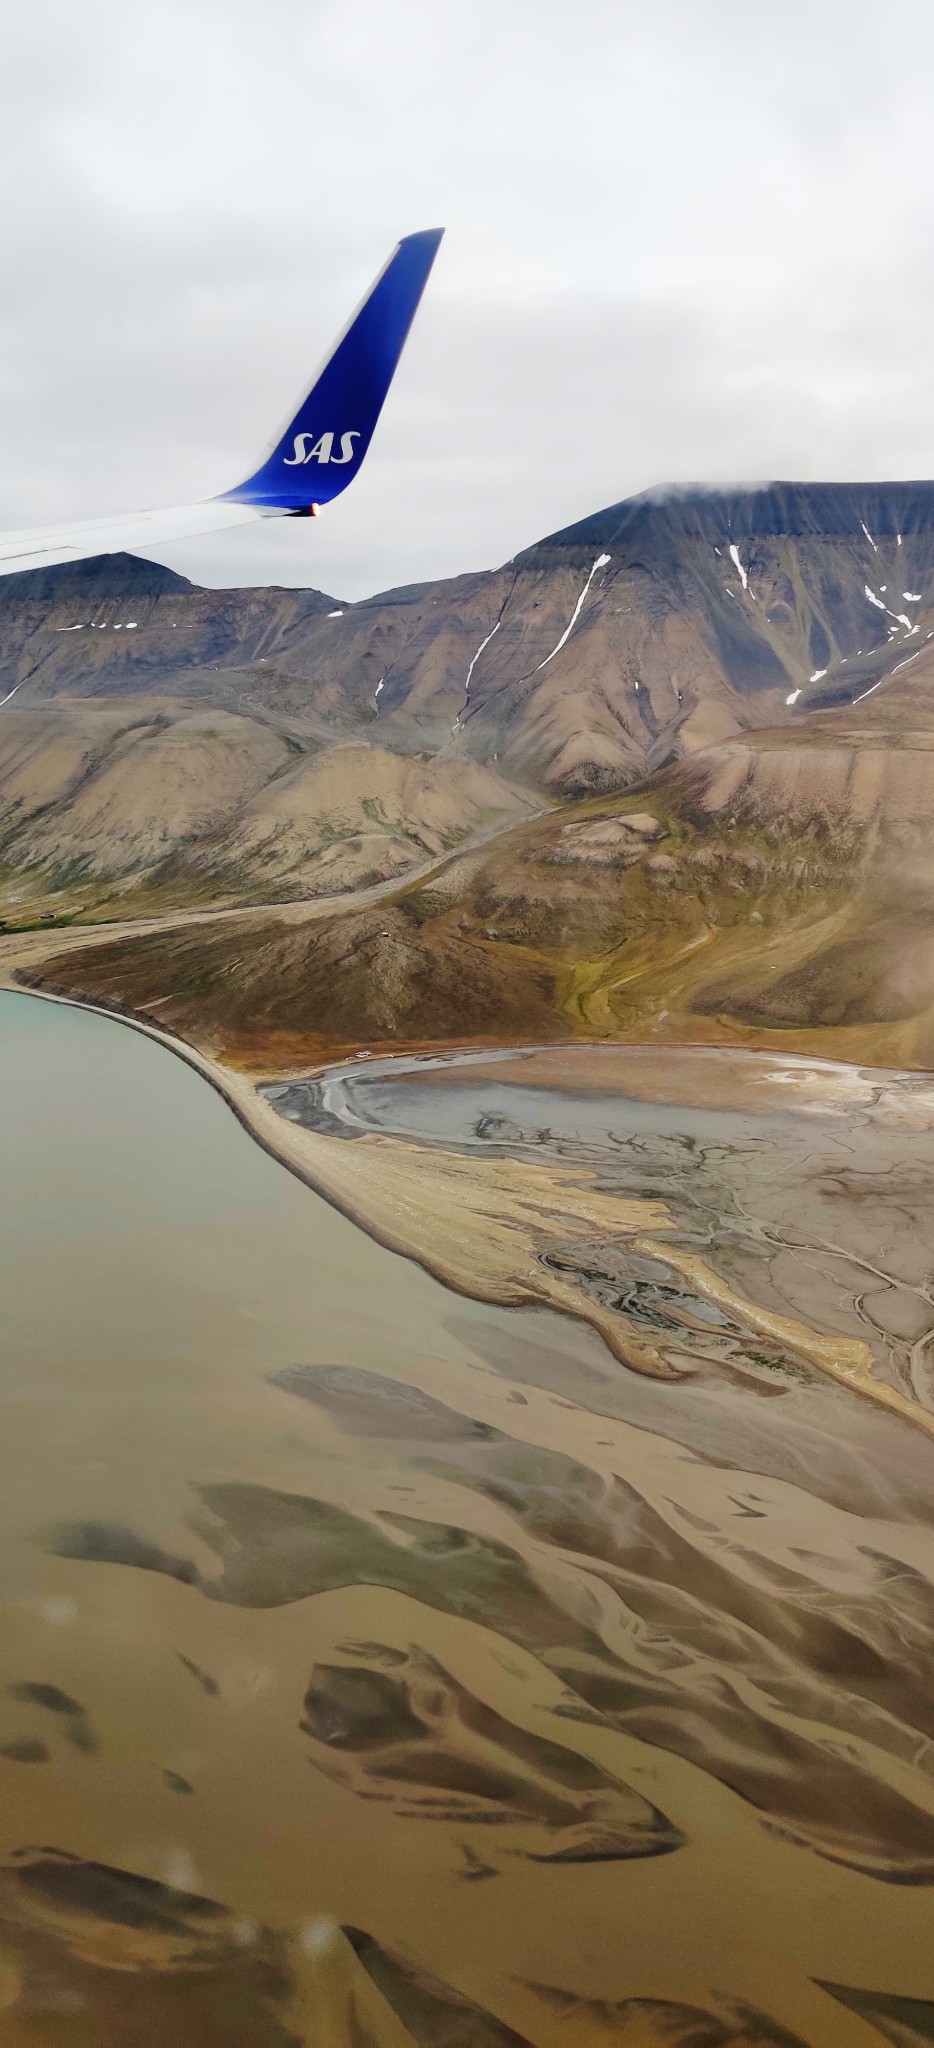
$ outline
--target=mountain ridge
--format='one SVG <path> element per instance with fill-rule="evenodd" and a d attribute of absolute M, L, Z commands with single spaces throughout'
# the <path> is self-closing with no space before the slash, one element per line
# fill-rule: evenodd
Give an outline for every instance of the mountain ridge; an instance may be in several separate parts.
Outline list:
<path fill-rule="evenodd" d="M 934 484 L 800 485 L 642 493 L 540 541 L 498 569 L 394 589 L 348 606 L 312 589 L 203 590 L 155 564 L 122 556 L 14 577 L 0 590 L 0 813 L 0 911 L 52 894 L 63 908 L 145 896 L 151 907 L 194 900 L 257 901 L 385 880 L 425 855 L 523 810 L 619 793 L 714 748 L 752 747 L 743 774 L 763 790 L 770 779 L 756 733 L 788 734 L 782 787 L 849 788 L 846 747 L 815 785 L 816 720 L 834 704 L 865 725 L 892 693 L 893 720 L 924 725 L 928 683 L 904 696 L 903 684 L 926 677 L 934 623 Z M 330 773 L 344 793 L 336 809 L 326 791 Z M 417 764 L 407 781 L 391 760 Z"/>
<path fill-rule="evenodd" d="M 934 600 L 934 483 L 780 484 L 730 490 L 689 487 L 641 493 L 535 542 L 499 568 L 395 588 L 347 605 L 317 590 L 287 591 L 269 586 L 209 592 L 151 564 L 131 568 L 128 556 L 17 576 L 0 585 L 0 693 L 105 695 L 155 687 L 228 705 L 247 694 L 268 709 L 319 720 L 323 732 L 345 738 L 380 722 L 380 743 L 404 752 L 453 740 L 480 759 L 503 755 L 542 788 L 574 795 L 587 787 L 618 786 L 696 744 L 692 716 L 700 711 L 701 743 L 709 737 L 705 711 L 716 705 L 720 731 L 781 720 L 786 710 L 852 698 L 875 684 L 929 631 Z M 129 594 L 149 606 L 133 623 L 114 615 Z M 111 635 L 128 627 L 141 637 L 117 645 Z M 596 744 L 589 764 L 582 740 L 589 730 Z M 562 721 L 560 699 L 574 699 Z"/>
<path fill-rule="evenodd" d="M 537 546 L 564 545 L 579 541 L 598 545 L 640 534 L 660 520 L 672 528 L 699 538 L 710 538 L 713 530 L 737 540 L 768 536 L 812 536 L 856 537 L 868 526 L 871 533 L 890 538 L 934 530 L 934 481 L 920 479 L 879 482 L 848 482 L 776 480 L 753 485 L 722 486 L 687 483 L 652 488 L 615 503 L 545 537 Z"/>

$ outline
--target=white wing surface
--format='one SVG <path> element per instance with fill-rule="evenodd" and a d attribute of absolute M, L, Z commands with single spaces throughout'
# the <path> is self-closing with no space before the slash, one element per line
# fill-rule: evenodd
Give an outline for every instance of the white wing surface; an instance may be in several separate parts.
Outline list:
<path fill-rule="evenodd" d="M 284 430 L 264 453 L 256 470 L 231 490 L 199 504 L 50 527 L 0 532 L 0 576 L 123 550 L 146 552 L 147 547 L 268 517 L 309 515 L 345 490 L 362 465 L 444 232 L 432 229 L 407 236 L 396 247 L 368 293 L 335 344 Z"/>

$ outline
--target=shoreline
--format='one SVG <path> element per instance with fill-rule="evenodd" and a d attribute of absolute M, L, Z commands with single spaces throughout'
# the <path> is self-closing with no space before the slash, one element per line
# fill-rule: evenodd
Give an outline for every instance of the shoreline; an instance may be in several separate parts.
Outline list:
<path fill-rule="evenodd" d="M 105 1003 L 86 1001 L 55 987 L 36 988 L 17 982 L 7 992 L 89 1012 L 120 1023 L 152 1040 L 190 1067 L 219 1094 L 247 1134 L 271 1157 L 383 1248 L 413 1261 L 451 1291 L 491 1305 L 548 1307 L 594 1329 L 620 1364 L 651 1377 L 676 1382 L 685 1376 L 658 1345 L 641 1334 L 630 1318 L 605 1306 L 549 1268 L 543 1255 L 551 1244 L 584 1246 L 596 1236 L 628 1243 L 635 1255 L 664 1262 L 700 1295 L 769 1340 L 784 1345 L 819 1371 L 934 1437 L 934 1415 L 876 1376 L 873 1354 L 860 1339 L 826 1337 L 793 1318 L 760 1307 L 735 1291 L 706 1260 L 670 1241 L 673 1221 L 662 1201 L 602 1194 L 594 1185 L 595 1175 L 583 1169 L 526 1164 L 506 1158 L 482 1162 L 405 1137 L 367 1133 L 353 1143 L 310 1131 L 283 1118 L 259 1091 L 262 1086 L 145 1019 Z M 446 1057 L 470 1058 L 470 1048 L 447 1049 Z M 568 1046 L 520 1049 L 567 1054 Z M 681 1051 L 728 1052 L 729 1048 L 681 1047 Z M 838 1073 L 845 1062 L 821 1062 Z"/>

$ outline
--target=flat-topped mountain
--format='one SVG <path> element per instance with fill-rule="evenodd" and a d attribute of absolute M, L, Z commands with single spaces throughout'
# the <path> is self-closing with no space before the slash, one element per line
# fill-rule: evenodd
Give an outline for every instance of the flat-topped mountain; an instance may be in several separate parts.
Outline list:
<path fill-rule="evenodd" d="M 745 490 L 679 489 L 627 499 L 540 541 L 500 569 L 389 591 L 349 606 L 314 590 L 202 590 L 167 571 L 123 556 L 6 579 L 0 586 L 0 695 L 16 689 L 23 705 L 62 695 L 121 695 L 156 689 L 238 708 L 246 702 L 303 724 L 321 742 L 369 737 L 396 751 L 465 752 L 547 792 L 569 795 L 619 788 L 668 761 L 730 734 L 799 717 L 808 705 L 854 701 L 916 655 L 934 626 L 934 483 L 776 484 Z"/>
<path fill-rule="evenodd" d="M 766 537 L 829 537 L 858 539 L 869 531 L 878 539 L 934 532 L 934 481 L 914 480 L 888 483 L 810 483 L 776 482 L 751 486 L 719 487 L 688 485 L 651 490 L 612 505 L 546 538 L 538 547 L 637 545 L 664 535 L 718 542 L 727 533 L 737 542 Z"/>
<path fill-rule="evenodd" d="M 313 590 L 204 590 L 158 565 L 122 555 L 0 580 L 0 885 L 0 913 L 48 894 L 98 906 L 127 891 L 148 901 L 268 901 L 382 881 L 545 803 L 616 794 L 680 762 L 731 750 L 713 782 L 742 774 L 775 809 L 805 787 L 839 819 L 867 799 L 867 754 L 854 774 L 850 741 L 883 710 L 887 733 L 873 742 L 876 783 L 888 808 L 909 785 L 882 765 L 898 735 L 925 729 L 934 622 L 934 483 L 775 485 L 744 490 L 681 489 L 628 499 L 542 540 L 499 569 L 393 590 L 350 605 Z M 847 717 L 849 740 L 838 748 L 817 716 L 836 706 Z"/>

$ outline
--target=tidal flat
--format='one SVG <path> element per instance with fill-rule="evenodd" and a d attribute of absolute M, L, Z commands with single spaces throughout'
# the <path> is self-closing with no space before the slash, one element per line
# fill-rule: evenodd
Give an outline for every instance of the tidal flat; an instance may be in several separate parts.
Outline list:
<path fill-rule="evenodd" d="M 934 1623 L 928 1246 L 934 1194 L 934 1086 L 924 1078 L 739 1053 L 577 1049 L 365 1064 L 270 1083 L 263 1095 L 217 1071 L 213 1090 L 169 1052 L 115 1021 L 21 995 L 0 995 L 3 1132 L 0 1732 L 0 2012 L 11 2043 L 420 2043 L 465 2048 L 908 2043 L 934 2040 L 934 1719 L 929 1676 Z"/>

